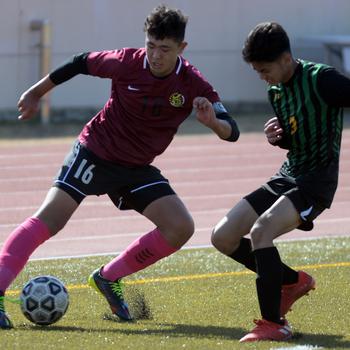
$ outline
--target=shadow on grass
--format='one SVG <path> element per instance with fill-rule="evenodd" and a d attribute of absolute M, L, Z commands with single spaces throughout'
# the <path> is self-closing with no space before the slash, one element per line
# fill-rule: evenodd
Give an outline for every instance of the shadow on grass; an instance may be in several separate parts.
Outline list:
<path fill-rule="evenodd" d="M 53 325 L 46 327 L 25 324 L 17 326 L 15 329 L 20 330 L 47 332 L 71 332 L 94 333 L 117 333 L 128 336 L 141 336 L 145 335 L 177 337 L 195 338 L 204 338 L 211 339 L 215 338 L 223 340 L 238 340 L 246 334 L 247 330 L 240 328 L 236 328 L 220 326 L 208 326 L 173 323 L 159 323 L 147 322 L 147 326 L 143 325 L 142 329 L 135 329 L 134 327 L 139 322 L 120 322 L 112 320 L 116 323 L 117 328 L 86 328 L 75 326 L 65 326 Z M 293 344 L 307 344 L 329 349 L 339 348 L 346 349 L 350 349 L 350 341 L 344 339 L 344 335 L 329 334 L 295 333 L 288 343 Z M 110 318 L 108 321 L 112 321 Z"/>
<path fill-rule="evenodd" d="M 161 323 L 148 323 L 146 329 L 143 324 L 142 329 L 135 329 L 133 325 L 137 325 L 137 321 L 133 322 L 128 322 L 114 321 L 118 327 L 112 329 L 110 328 L 85 328 L 77 326 L 65 326 L 53 325 L 45 327 L 28 324 L 19 325 L 14 329 L 21 330 L 48 332 L 73 332 L 94 333 L 98 333 L 102 332 L 107 333 L 117 333 L 129 336 L 146 335 L 167 335 L 173 337 L 183 337 L 196 338 L 200 337 L 209 338 L 228 339 L 226 340 L 239 339 L 243 336 L 245 331 L 241 328 L 236 328 L 217 326 L 207 326 L 183 324 Z M 110 318 L 108 321 L 112 321 Z"/>
<path fill-rule="evenodd" d="M 237 328 L 218 326 L 206 326 L 196 325 L 180 324 L 162 323 L 157 325 L 156 329 L 147 328 L 147 331 L 143 330 L 119 329 L 118 331 L 126 335 L 141 335 L 146 333 L 149 335 L 153 335 L 166 334 L 175 337 L 185 337 L 196 338 L 200 337 L 207 338 L 215 338 L 223 340 L 238 340 L 246 334 L 248 330 Z M 339 348 L 350 349 L 350 341 L 344 339 L 344 335 L 330 334 L 323 334 L 295 333 L 288 343 L 292 343 L 301 345 L 306 343 L 308 344 L 330 349 Z"/>
<path fill-rule="evenodd" d="M 206 338 L 214 338 L 230 340 L 236 339 L 237 340 L 241 338 L 245 334 L 245 330 L 241 328 L 236 328 L 220 326 L 197 325 L 189 324 L 157 323 L 155 328 L 151 329 L 151 323 L 145 332 L 145 330 L 125 329 L 119 329 L 119 332 L 128 335 L 141 335 L 147 333 L 147 335 L 167 335 L 171 337 Z"/>
<path fill-rule="evenodd" d="M 322 334 L 300 333 L 298 332 L 293 335 L 293 338 L 289 341 L 298 344 L 307 344 L 316 346 L 321 348 L 330 349 L 339 348 L 350 349 L 350 341 L 345 339 L 343 335 L 333 334 Z"/>

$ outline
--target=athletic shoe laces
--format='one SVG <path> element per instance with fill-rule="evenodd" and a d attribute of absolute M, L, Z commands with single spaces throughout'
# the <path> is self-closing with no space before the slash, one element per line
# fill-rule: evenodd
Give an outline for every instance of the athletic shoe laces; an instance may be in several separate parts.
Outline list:
<path fill-rule="evenodd" d="M 5 312 L 5 308 L 4 303 L 5 300 L 11 302 L 11 303 L 20 304 L 22 303 L 20 299 L 16 299 L 3 296 L 0 296 L 0 312 Z"/>
<path fill-rule="evenodd" d="M 123 286 L 121 281 L 119 280 L 115 282 L 109 282 L 112 292 L 117 295 L 118 298 L 123 299 Z"/>
<path fill-rule="evenodd" d="M 1 296 L 0 299 L 0 312 L 5 312 L 4 301 L 4 296 Z"/>

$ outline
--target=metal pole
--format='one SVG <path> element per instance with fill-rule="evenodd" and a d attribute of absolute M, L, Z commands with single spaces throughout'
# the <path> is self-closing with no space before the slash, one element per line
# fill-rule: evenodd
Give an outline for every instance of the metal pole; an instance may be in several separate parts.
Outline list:
<path fill-rule="evenodd" d="M 31 21 L 30 25 L 30 29 L 34 31 L 40 31 L 40 40 L 39 44 L 40 58 L 40 64 L 39 68 L 40 75 L 40 79 L 48 74 L 49 74 L 51 65 L 51 24 L 49 20 L 45 19 L 43 20 L 35 20 Z M 48 93 L 42 97 L 41 102 L 40 115 L 42 124 L 49 124 L 50 118 L 50 94 Z"/>

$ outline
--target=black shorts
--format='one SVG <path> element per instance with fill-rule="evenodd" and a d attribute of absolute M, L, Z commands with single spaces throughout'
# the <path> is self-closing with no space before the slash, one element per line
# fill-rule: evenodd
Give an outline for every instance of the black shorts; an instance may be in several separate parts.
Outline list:
<path fill-rule="evenodd" d="M 283 195 L 289 198 L 298 212 L 303 223 L 297 228 L 301 230 L 308 231 L 313 230 L 313 220 L 327 208 L 318 201 L 300 189 L 296 183 L 292 179 L 281 176 L 276 176 L 269 181 L 260 188 L 244 197 L 254 209 L 259 216 L 272 206 L 277 200 L 279 198 Z"/>
<path fill-rule="evenodd" d="M 73 146 L 71 151 L 66 157 L 63 165 L 56 177 L 53 185 L 67 192 L 78 204 L 88 195 L 100 195 L 107 194 L 115 205 L 122 210 L 133 209 L 141 213 L 153 201 L 164 196 L 176 194 L 172 188 L 171 188 L 167 179 L 163 177 L 159 169 L 151 165 L 141 166 L 131 168 L 123 166 L 101 159 L 77 141 Z"/>

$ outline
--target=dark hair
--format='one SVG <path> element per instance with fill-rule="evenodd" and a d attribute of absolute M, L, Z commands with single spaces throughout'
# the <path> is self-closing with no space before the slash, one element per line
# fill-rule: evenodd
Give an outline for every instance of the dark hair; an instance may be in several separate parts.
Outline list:
<path fill-rule="evenodd" d="M 144 28 L 144 32 L 153 37 L 157 40 L 162 40 L 165 38 L 170 38 L 180 43 L 184 40 L 185 34 L 185 30 L 188 18 L 189 17 L 184 16 L 180 10 L 176 9 L 171 9 L 164 5 L 158 5 L 149 15 L 145 21 Z"/>
<path fill-rule="evenodd" d="M 272 62 L 279 58 L 284 52 L 291 52 L 290 42 L 287 34 L 281 25 L 275 22 L 265 22 L 257 25 L 249 34 L 246 40 L 242 52 L 243 58 L 247 63 L 256 62 Z"/>

